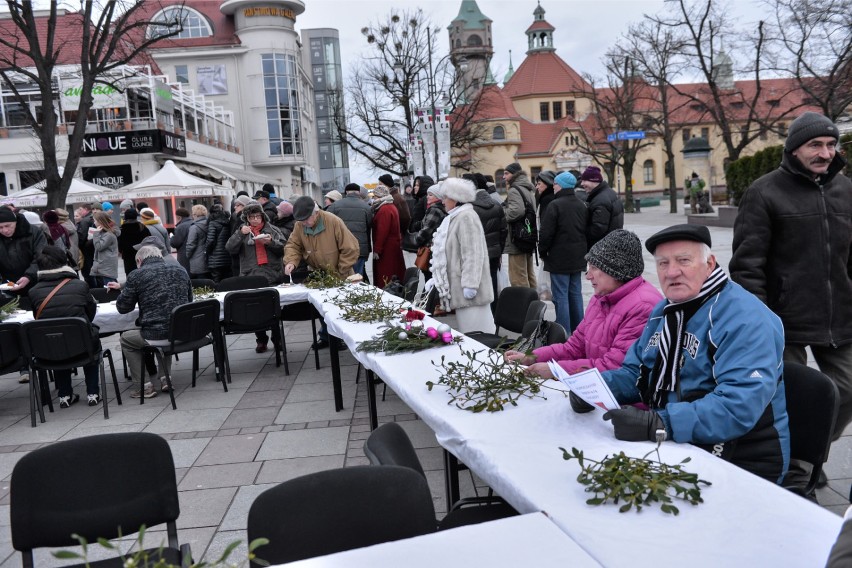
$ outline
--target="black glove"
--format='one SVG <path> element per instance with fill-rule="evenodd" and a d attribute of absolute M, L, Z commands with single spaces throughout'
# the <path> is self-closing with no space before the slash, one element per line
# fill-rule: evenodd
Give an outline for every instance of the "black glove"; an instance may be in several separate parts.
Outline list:
<path fill-rule="evenodd" d="M 572 408 L 574 412 L 579 413 L 586 413 L 590 412 L 594 410 L 594 406 L 588 403 L 578 396 L 573 392 L 569 392 L 569 400 Z"/>
<path fill-rule="evenodd" d="M 657 413 L 652 411 L 644 411 L 632 406 L 628 406 L 623 408 L 606 412 L 603 417 L 604 420 L 612 420 L 615 437 L 620 440 L 631 441 L 641 441 L 648 440 L 656 442 L 656 430 L 661 429 L 665 430 L 664 423 Z"/>

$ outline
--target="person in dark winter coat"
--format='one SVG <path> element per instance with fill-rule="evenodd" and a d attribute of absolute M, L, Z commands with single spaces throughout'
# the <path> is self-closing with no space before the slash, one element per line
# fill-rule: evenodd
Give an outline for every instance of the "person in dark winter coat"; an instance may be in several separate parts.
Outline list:
<path fill-rule="evenodd" d="M 497 276 L 501 263 L 503 251 L 508 233 L 508 226 L 504 209 L 490 196 L 485 188 L 477 188 L 475 199 L 472 203 L 474 211 L 479 217 L 484 230 L 489 260 L 489 265 L 494 299 L 491 304 L 492 314 L 496 308 L 497 290 Z"/>
<path fill-rule="evenodd" d="M 414 196 L 413 188 L 412 184 L 406 184 L 406 185 L 402 193 L 402 195 L 405 200 L 410 212 L 412 215 L 412 224 L 413 222 L 414 208 L 417 200 Z"/>
<path fill-rule="evenodd" d="M 77 207 L 80 214 L 79 220 L 77 220 L 77 228 L 78 240 L 80 251 L 83 257 L 83 264 L 81 270 L 82 278 L 91 286 L 95 284 L 90 277 L 90 273 L 94 257 L 94 248 L 92 240 L 88 238 L 89 229 L 94 227 L 93 211 L 89 204 L 84 204 Z"/>
<path fill-rule="evenodd" d="M 587 208 L 575 195 L 573 190 L 577 182 L 576 178 L 567 171 L 556 175 L 553 184 L 554 196 L 541 219 L 541 228 L 539 238 L 539 253 L 544 263 L 544 269 L 550 273 L 553 300 L 556 310 L 556 321 L 572 334 L 583 319 L 582 271 L 586 268 L 585 256 L 587 252 L 586 242 Z"/>
<path fill-rule="evenodd" d="M 510 230 L 505 249 L 509 257 L 508 271 L 510 284 L 514 286 L 521 286 L 536 289 L 537 281 L 533 263 L 532 252 L 524 252 L 515 245 L 512 238 L 511 227 L 514 222 L 523 222 L 526 210 L 525 204 L 535 207 L 535 189 L 519 163 L 515 162 L 507 166 L 503 175 L 508 187 L 507 197 L 503 204 Z"/>
<path fill-rule="evenodd" d="M 409 232 L 404 236 L 403 249 L 415 252 L 421 247 L 426 246 L 431 247 L 435 232 L 447 215 L 446 210 L 442 202 L 443 196 L 440 190 L 440 184 L 433 184 L 429 189 L 426 196 L 427 204 L 426 214 L 419 224 L 420 229 L 415 232 Z M 426 281 L 431 277 L 431 271 L 427 268 L 423 271 Z"/>
<path fill-rule="evenodd" d="M 206 247 L 208 268 L 212 278 L 216 283 L 231 276 L 231 257 L 226 248 L 227 242 L 231 235 L 230 230 L 230 216 L 221 204 L 217 204 L 211 206 L 208 218 L 207 237 Z"/>
<path fill-rule="evenodd" d="M 190 228 L 193 222 L 190 213 L 186 208 L 176 208 L 175 213 L 178 221 L 174 228 L 170 242 L 171 246 L 176 249 L 178 263 L 186 269 L 189 274 L 190 266 L 186 251 L 186 245 Z"/>
<path fill-rule="evenodd" d="M 293 215 L 293 205 L 288 201 L 281 201 L 277 207 L 277 217 L 272 223 L 280 230 L 285 241 L 288 239 L 295 226 L 295 219 Z"/>
<path fill-rule="evenodd" d="M 807 111 L 790 124 L 780 167 L 756 180 L 745 193 L 740 203 L 734 227 L 733 254 L 730 263 L 731 278 L 755 295 L 780 317 L 784 327 L 784 361 L 807 364 L 806 346 L 810 349 L 819 368 L 835 382 L 840 394 L 840 407 L 834 430 L 834 440 L 838 438 L 852 419 L 852 223 L 852 183 L 842 172 L 847 161 L 835 150 L 840 135 L 837 127 L 828 117 Z M 799 464 L 793 464 L 791 475 L 802 477 Z"/>
<path fill-rule="evenodd" d="M 265 277 L 269 285 L 276 285 L 282 282 L 284 278 L 282 259 L 285 241 L 280 231 L 274 226 L 266 221 L 266 216 L 259 203 L 249 202 L 242 211 L 240 227 L 229 237 L 226 246 L 228 253 L 240 255 L 240 276 L 261 275 Z"/>
<path fill-rule="evenodd" d="M 262 206 L 263 211 L 266 215 L 269 222 L 273 222 L 277 217 L 277 213 L 276 204 L 270 199 L 271 195 L 269 191 L 261 190 L 256 192 L 253 198 L 256 201 Z"/>
<path fill-rule="evenodd" d="M 13 286 L 10 292 L 20 295 L 25 295 L 30 288 L 36 283 L 38 268 L 36 260 L 47 243 L 44 233 L 40 228 L 31 226 L 23 215 L 14 213 L 8 207 L 0 207 L 0 275 L 3 283 L 12 282 Z"/>
<path fill-rule="evenodd" d="M 407 232 L 412 218 L 411 213 L 405 200 L 400 193 L 399 188 L 396 184 L 392 176 L 387 173 L 379 177 L 380 184 L 386 187 L 393 200 L 393 203 L 398 213 L 400 231 L 400 235 Z"/>
<path fill-rule="evenodd" d="M 415 178 L 413 187 L 414 207 L 411 211 L 411 223 L 409 227 L 409 231 L 419 231 L 428 207 L 427 197 L 429 188 L 433 186 L 435 182 L 430 176 L 425 175 Z"/>
<path fill-rule="evenodd" d="M 192 279 L 205 279 L 210 278 L 210 274 L 207 259 L 207 234 L 208 230 L 207 209 L 204 205 L 193 205 L 192 210 L 193 223 L 190 229 L 187 239 L 186 252 L 190 267 L 189 272 Z"/>
<path fill-rule="evenodd" d="M 589 211 L 589 218 L 587 228 L 587 246 L 590 248 L 608 233 L 614 230 L 623 228 L 624 218 L 624 211 L 622 203 L 615 192 L 603 179 L 600 167 L 590 166 L 581 174 L 580 185 L 588 192 L 587 203 Z"/>
<path fill-rule="evenodd" d="M 345 187 L 344 198 L 334 203 L 328 208 L 328 212 L 340 218 L 349 230 L 356 238 L 359 244 L 359 257 L 353 268 L 354 272 L 360 274 L 366 279 L 366 262 L 372 249 L 371 244 L 371 234 L 373 218 L 373 212 L 370 206 L 361 197 L 361 189 L 358 184 L 350 183 Z"/>
<path fill-rule="evenodd" d="M 382 288 L 392 281 L 395 275 L 401 283 L 404 277 L 405 265 L 402 253 L 401 242 L 401 235 L 395 229 L 399 226 L 398 215 L 393 198 L 385 187 L 380 185 L 374 191 L 375 198 L 372 204 L 373 212 L 373 276 L 375 285 Z"/>
<path fill-rule="evenodd" d="M 138 214 L 135 209 L 131 208 L 124 211 L 124 222 L 121 226 L 121 231 L 118 237 L 118 244 L 119 254 L 121 255 L 126 275 L 136 269 L 135 255 L 138 250 L 134 247 L 150 234 L 147 228 L 138 221 Z"/>
<path fill-rule="evenodd" d="M 543 220 L 547 206 L 555 197 L 553 182 L 558 172 L 546 170 L 539 173 L 536 177 L 536 200 L 538 207 L 539 218 Z"/>
<path fill-rule="evenodd" d="M 92 322 L 97 311 L 97 303 L 91 294 L 89 286 L 78 277 L 74 269 L 66 264 L 67 256 L 64 251 L 58 247 L 49 245 L 44 247 L 37 260 L 38 268 L 38 282 L 29 292 L 34 317 L 41 309 L 38 319 L 44 319 L 68 317 L 80 317 Z M 53 370 L 53 374 L 58 394 L 60 408 L 67 408 L 78 401 L 80 397 L 72 391 L 71 369 Z M 88 405 L 95 406 L 100 403 L 99 376 L 99 364 L 95 362 L 83 367 L 85 379 Z M 92 326 L 91 333 L 96 344 L 100 344 L 97 326 Z M 69 280 L 46 302 L 47 298 L 64 280 Z"/>

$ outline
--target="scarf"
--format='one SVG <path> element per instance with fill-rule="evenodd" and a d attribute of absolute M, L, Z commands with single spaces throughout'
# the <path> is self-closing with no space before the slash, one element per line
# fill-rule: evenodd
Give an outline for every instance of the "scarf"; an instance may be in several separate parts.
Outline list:
<path fill-rule="evenodd" d="M 705 302 L 719 293 L 729 281 L 728 277 L 718 265 L 704 283 L 695 298 L 679 303 L 670 303 L 663 309 L 664 325 L 659 340 L 659 350 L 644 399 L 656 408 L 664 408 L 668 399 L 667 393 L 678 391 L 681 368 L 684 362 L 683 350 L 686 324 Z"/>
<path fill-rule="evenodd" d="M 374 214 L 381 207 L 388 204 L 393 204 L 393 197 L 390 195 L 386 195 L 382 197 L 376 197 L 371 204 Z"/>
<path fill-rule="evenodd" d="M 254 239 L 256 258 L 258 266 L 266 265 L 268 262 L 267 254 L 265 245 L 260 241 Z M 263 225 L 255 227 L 256 226 L 249 225 L 252 235 L 255 237 L 262 233 Z"/>

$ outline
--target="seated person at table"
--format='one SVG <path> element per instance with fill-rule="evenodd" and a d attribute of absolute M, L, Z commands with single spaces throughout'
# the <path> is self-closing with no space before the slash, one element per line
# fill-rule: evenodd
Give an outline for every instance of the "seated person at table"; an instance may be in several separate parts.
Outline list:
<path fill-rule="evenodd" d="M 125 283 L 122 287 L 116 282 L 109 283 L 107 287 L 122 290 L 116 301 L 117 311 L 122 314 L 132 312 L 138 303 L 140 329 L 128 330 L 121 335 L 120 344 L 133 381 L 139 389 L 130 395 L 134 398 L 151 398 L 158 395 L 151 382 L 144 382 L 142 374 L 143 348 L 147 345 L 167 345 L 171 313 L 174 308 L 192 301 L 192 289 L 189 276 L 181 265 L 165 263 L 159 247 L 147 245 L 140 248 L 135 258 L 138 269 L 128 275 Z M 160 377 L 160 389 L 166 393 L 169 389 L 164 377 Z M 165 373 L 170 373 L 171 357 L 165 357 Z"/>
<path fill-rule="evenodd" d="M 346 278 L 354 274 L 353 267 L 360 256 L 360 246 L 358 241 L 342 220 L 333 214 L 321 210 L 310 196 L 301 196 L 293 203 L 293 214 L 296 221 L 294 228 L 284 248 L 284 271 L 289 277 L 303 259 L 312 269 L 322 269 L 335 274 L 341 278 Z M 316 348 L 328 347 L 327 325 L 323 322 L 315 344 Z"/>
<path fill-rule="evenodd" d="M 640 335 L 653 309 L 662 299 L 662 295 L 641 276 L 644 266 L 640 239 L 633 233 L 620 229 L 610 233 L 595 244 L 584 258 L 589 264 L 586 279 L 591 282 L 594 292 L 584 318 L 567 342 L 538 348 L 529 356 L 517 351 L 506 351 L 506 359 L 529 365 L 527 372 L 546 378 L 554 378 L 546 361 L 555 361 L 570 374 L 594 367 L 601 371 L 620 368 L 627 351 Z"/>
<path fill-rule="evenodd" d="M 43 231 L 37 226 L 32 226 L 22 214 L 17 214 L 7 207 L 0 207 L 0 276 L 2 280 L 0 284 L 12 283 L 10 291 L 15 295 L 24 296 L 35 283 L 38 269 L 36 259 L 47 244 L 47 240 Z"/>
<path fill-rule="evenodd" d="M 603 376 L 618 401 L 625 406 L 643 402 L 650 410 L 629 406 L 607 412 L 603 418 L 612 421 L 616 438 L 630 441 L 655 440 L 655 431 L 662 429 L 669 440 L 695 444 L 769 481 L 780 483 L 789 466 L 789 432 L 784 387 L 782 381 L 784 337 L 781 320 L 756 297 L 728 278 L 710 251 L 711 237 L 707 227 L 694 225 L 676 225 L 658 232 L 646 241 L 646 248 L 653 254 L 662 291 L 666 299 L 655 308 L 640 338 L 630 349 L 621 368 L 604 372 Z"/>
<path fill-rule="evenodd" d="M 38 269 L 38 281 L 29 292 L 35 319 L 44 319 L 68 317 L 81 317 L 91 322 L 96 314 L 97 304 L 90 292 L 89 286 L 79 278 L 74 269 L 67 265 L 67 256 L 65 251 L 55 246 L 47 245 L 37 259 Z M 59 398 L 59 408 L 67 408 L 79 401 L 80 396 L 73 391 L 70 369 L 53 371 Z M 96 362 L 83 367 L 85 378 L 88 406 L 95 406 L 100 403 L 99 380 L 99 364 Z M 97 326 L 92 326 L 92 335 L 96 344 L 100 344 Z M 52 297 L 47 298 L 56 289 Z"/>

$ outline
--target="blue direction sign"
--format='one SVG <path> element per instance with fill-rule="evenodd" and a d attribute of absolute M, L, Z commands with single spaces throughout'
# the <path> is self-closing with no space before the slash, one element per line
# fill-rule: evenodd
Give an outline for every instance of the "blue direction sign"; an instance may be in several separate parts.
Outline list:
<path fill-rule="evenodd" d="M 611 134 L 607 135 L 607 141 L 610 142 L 616 141 L 617 137 L 617 135 L 615 134 Z"/>
<path fill-rule="evenodd" d="M 645 131 L 622 131 L 617 133 L 618 140 L 636 140 L 645 138 Z"/>

